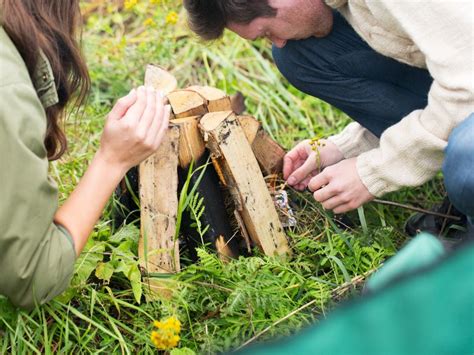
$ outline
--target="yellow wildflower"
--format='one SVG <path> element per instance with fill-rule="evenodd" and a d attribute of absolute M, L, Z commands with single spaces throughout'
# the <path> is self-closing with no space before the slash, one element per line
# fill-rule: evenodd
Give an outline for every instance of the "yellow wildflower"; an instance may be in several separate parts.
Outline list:
<path fill-rule="evenodd" d="M 166 22 L 166 24 L 176 24 L 178 20 L 178 14 L 174 11 L 172 11 L 168 13 L 165 20 Z"/>
<path fill-rule="evenodd" d="M 136 5 L 137 5 L 138 1 L 139 0 L 125 0 L 124 5 L 125 9 L 128 10 L 132 8 Z"/>
<path fill-rule="evenodd" d="M 150 339 L 153 343 L 158 349 L 163 350 L 167 350 L 173 348 L 177 346 L 180 340 L 179 334 L 181 330 L 181 324 L 179 320 L 174 317 L 171 317 L 163 321 L 159 321 L 155 320 L 153 323 L 154 327 L 158 330 L 152 330 Z"/>
<path fill-rule="evenodd" d="M 162 1 L 160 0 L 150 0 L 150 3 L 153 4 L 158 4 Z"/>
<path fill-rule="evenodd" d="M 153 18 L 147 18 L 144 22 L 144 26 L 154 26 L 155 24 L 155 20 L 154 22 Z"/>

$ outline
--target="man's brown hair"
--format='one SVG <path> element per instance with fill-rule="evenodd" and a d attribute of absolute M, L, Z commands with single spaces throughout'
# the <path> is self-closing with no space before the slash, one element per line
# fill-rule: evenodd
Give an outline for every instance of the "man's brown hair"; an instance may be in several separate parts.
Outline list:
<path fill-rule="evenodd" d="M 59 99 L 58 103 L 46 109 L 47 123 L 47 130 L 45 140 L 46 149 L 50 160 L 58 159 L 65 151 L 67 147 L 67 141 L 61 126 L 61 119 L 68 104 L 74 97 L 74 104 L 79 105 L 84 101 L 90 86 L 90 82 L 87 68 L 79 47 L 76 36 L 81 24 L 79 0 L 0 0 L 0 7 L 2 11 L 2 25 L 21 55 L 32 77 L 38 62 L 41 50 L 49 60 L 54 77 Z"/>
<path fill-rule="evenodd" d="M 201 37 L 206 40 L 211 40 L 219 38 L 222 35 L 225 28 L 229 22 L 243 24 L 247 24 L 259 17 L 272 17 L 276 16 L 277 10 L 273 8 L 268 4 L 268 0 L 184 0 L 184 6 L 188 13 L 188 21 L 191 29 Z"/>

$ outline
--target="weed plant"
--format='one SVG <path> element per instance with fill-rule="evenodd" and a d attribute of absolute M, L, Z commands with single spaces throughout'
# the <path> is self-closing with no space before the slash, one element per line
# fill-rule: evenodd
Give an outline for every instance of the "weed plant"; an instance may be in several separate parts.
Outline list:
<path fill-rule="evenodd" d="M 313 201 L 310 194 L 290 192 L 299 225 L 286 231 L 294 253 L 290 261 L 266 257 L 256 250 L 252 257 L 240 258 L 224 264 L 204 246 L 198 250 L 199 262 L 187 266 L 180 274 L 166 277 L 176 291 L 169 300 L 145 302 L 137 257 L 138 228 L 131 224 L 113 231 L 109 205 L 77 263 L 71 286 L 62 296 L 31 312 L 18 311 L 0 296 L 0 353 L 156 353 L 150 338 L 154 320 L 169 316 L 176 316 L 182 323 L 180 348 L 186 347 L 198 353 L 213 353 L 232 349 L 249 341 L 261 341 L 277 336 L 285 336 L 322 319 L 335 304 L 359 292 L 357 287 L 349 287 L 347 292 L 334 292 L 347 283 L 376 269 L 405 242 L 401 227 L 410 212 L 371 203 L 348 215 L 356 226 L 345 231 L 333 221 L 332 216 Z M 63 201 L 78 182 L 98 146 L 105 117 L 116 99 L 142 83 L 146 64 L 154 63 L 168 69 L 178 78 L 180 88 L 195 84 L 215 86 L 231 94 L 239 90 L 246 97 L 247 111 L 259 119 L 270 134 L 288 149 L 301 139 L 316 136 L 327 136 L 341 129 L 350 121 L 343 113 L 323 102 L 300 93 L 283 79 L 272 63 L 270 44 L 263 40 L 251 43 L 227 32 L 221 40 L 206 45 L 193 36 L 185 26 L 185 15 L 177 1 L 125 1 L 125 9 L 119 1 L 107 2 L 91 0 L 82 2 L 84 16 L 83 43 L 93 83 L 92 91 L 84 110 L 69 117 L 66 126 L 70 144 L 68 153 L 62 160 L 51 165 L 51 174 L 58 183 Z M 386 199 L 428 207 L 442 195 L 442 185 L 438 178 L 422 187 L 391 194 Z M 199 197 L 191 201 L 200 210 Z"/>

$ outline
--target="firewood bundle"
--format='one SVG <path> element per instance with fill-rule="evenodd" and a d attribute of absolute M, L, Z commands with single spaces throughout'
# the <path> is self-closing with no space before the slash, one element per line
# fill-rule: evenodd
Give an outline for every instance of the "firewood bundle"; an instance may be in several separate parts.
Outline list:
<path fill-rule="evenodd" d="M 167 72 L 155 66 L 149 65 L 146 72 L 144 83 L 164 92 L 172 108 L 172 117 L 168 132 L 158 151 L 139 166 L 139 185 L 141 233 L 139 248 L 139 255 L 142 267 L 150 274 L 174 273 L 180 271 L 180 243 L 177 237 L 177 228 L 189 239 L 185 242 L 189 245 L 209 242 L 222 259 L 238 257 L 241 249 L 241 240 L 248 239 L 244 244 L 257 246 L 267 255 L 285 255 L 289 253 L 287 239 L 264 177 L 281 171 L 284 151 L 263 129 L 254 117 L 238 115 L 233 109 L 231 99 L 223 92 L 212 87 L 194 86 L 177 90 L 176 79 Z M 203 200 L 204 211 L 200 217 L 203 231 L 196 231 L 196 217 L 187 212 L 178 211 L 183 202 L 183 188 L 190 194 L 191 189 Z"/>

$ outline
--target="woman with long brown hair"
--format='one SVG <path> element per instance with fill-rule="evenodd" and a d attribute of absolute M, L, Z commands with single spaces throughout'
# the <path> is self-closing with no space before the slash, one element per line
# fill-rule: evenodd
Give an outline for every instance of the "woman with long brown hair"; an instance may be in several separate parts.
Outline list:
<path fill-rule="evenodd" d="M 117 101 L 107 117 L 99 148 L 79 184 L 62 206 L 58 208 L 58 193 L 56 185 L 48 176 L 48 161 L 60 158 L 67 149 L 66 138 L 60 126 L 67 107 L 76 107 L 83 103 L 90 86 L 88 72 L 77 41 L 80 22 L 79 0 L 0 0 L 0 251 L 0 292 L 20 307 L 29 308 L 48 301 L 66 288 L 72 275 L 75 258 L 80 254 L 109 197 L 126 171 L 156 151 L 166 131 L 170 112 L 169 106 L 164 106 L 162 95 L 149 88 L 140 87 Z"/>

